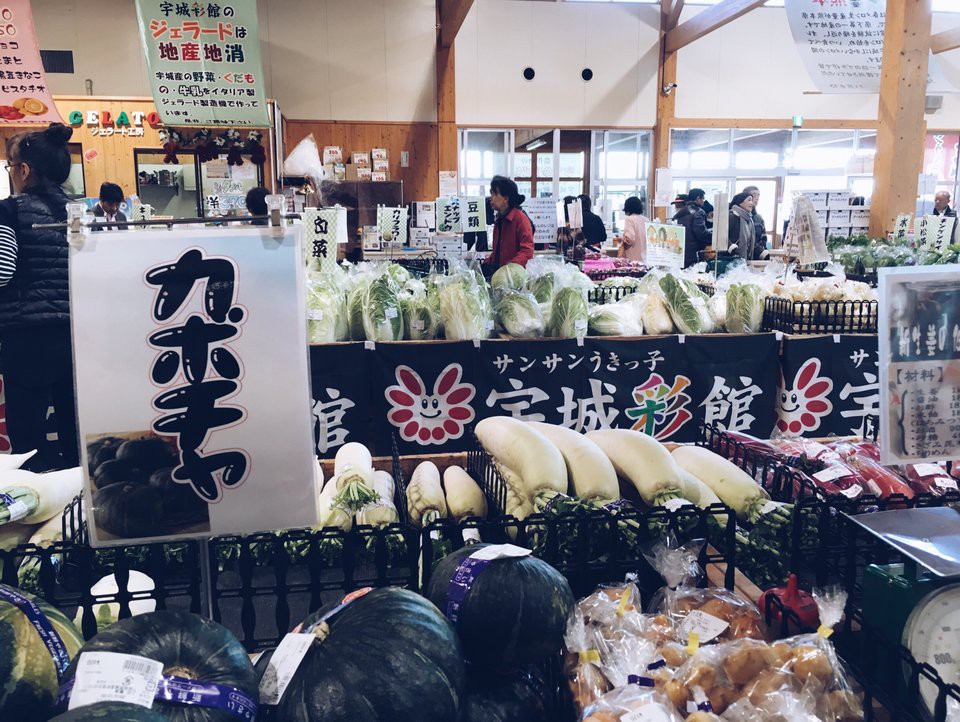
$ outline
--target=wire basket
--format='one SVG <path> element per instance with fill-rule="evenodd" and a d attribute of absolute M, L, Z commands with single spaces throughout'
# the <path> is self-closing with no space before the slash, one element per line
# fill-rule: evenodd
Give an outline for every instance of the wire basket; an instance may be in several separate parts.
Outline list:
<path fill-rule="evenodd" d="M 765 300 L 762 327 L 763 331 L 779 331 L 790 334 L 806 334 L 877 333 L 877 317 L 878 303 L 874 301 L 794 301 L 790 299 L 769 296 Z"/>

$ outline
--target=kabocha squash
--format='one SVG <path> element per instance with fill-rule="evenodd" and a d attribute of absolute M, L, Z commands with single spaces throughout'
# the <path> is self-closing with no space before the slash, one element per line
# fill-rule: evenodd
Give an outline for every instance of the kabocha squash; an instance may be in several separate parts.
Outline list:
<path fill-rule="evenodd" d="M 515 674 L 503 676 L 480 672 L 475 669 L 468 670 L 468 692 L 464 701 L 460 722 L 547 722 L 551 704 L 550 690 L 541 670 L 534 666 L 530 666 Z"/>
<path fill-rule="evenodd" d="M 111 485 L 94 492 L 92 499 L 95 520 L 98 527 L 118 537 L 129 538 L 150 536 L 158 534 L 163 520 L 160 512 L 163 501 L 159 491 L 145 484 L 120 483 Z"/>
<path fill-rule="evenodd" d="M 49 722 L 168 722 L 168 719 L 157 711 L 138 705 L 119 702 L 103 702 L 81 707 L 56 716 Z"/>
<path fill-rule="evenodd" d="M 124 442 L 118 449 L 116 453 L 116 459 L 129 462 L 141 469 L 148 475 L 161 468 L 172 466 L 176 461 L 172 448 L 162 439 L 154 437 L 136 439 Z"/>
<path fill-rule="evenodd" d="M 293 676 L 278 705 L 261 705 L 257 722 L 449 722 L 457 720 L 465 683 L 465 674 L 460 647 L 452 626 L 434 606 L 412 591 L 394 588 L 380 588 L 353 599 L 336 614 L 313 630 L 318 636 Z M 304 631 L 338 605 L 332 604 L 310 616 L 304 623 Z M 257 670 L 261 677 L 267 669 L 272 651 L 258 659 Z"/>
<path fill-rule="evenodd" d="M 59 683 L 54 658 L 29 617 L 16 604 L 6 600 L 5 594 L 13 593 L 26 598 L 37 607 L 61 641 L 66 657 L 73 659 L 83 643 L 81 633 L 61 612 L 41 599 L 23 591 L 0 585 L 0 720 L 22 722 L 39 722 L 47 720 L 52 714 Z"/>
<path fill-rule="evenodd" d="M 101 489 L 116 483 L 141 483 L 146 481 L 148 475 L 131 461 L 118 459 L 111 459 L 97 466 L 94 472 L 93 477 L 96 488 Z"/>
<path fill-rule="evenodd" d="M 478 571 L 456 614 L 455 626 L 467 660 L 487 669 L 511 671 L 524 664 L 537 662 L 560 650 L 568 617 L 575 601 L 567 580 L 558 571 L 545 562 L 532 556 L 495 559 Z M 448 616 L 453 616 L 448 605 L 451 582 L 465 559 L 490 545 L 477 544 L 464 546 L 440 560 L 430 579 L 427 597 Z"/>
<path fill-rule="evenodd" d="M 124 440 L 117 437 L 104 437 L 87 445 L 87 450 L 88 466 L 90 473 L 94 473 L 97 468 L 102 464 L 116 458 L 117 451 Z"/>
<path fill-rule="evenodd" d="M 160 493 L 162 501 L 163 514 L 167 523 L 189 523 L 203 520 L 207 518 L 207 502 L 200 498 L 189 483 L 178 483 L 172 477 L 173 467 L 167 467 L 156 471 L 149 477 L 149 485 Z"/>
<path fill-rule="evenodd" d="M 226 697 L 229 689 L 238 690 L 252 701 L 254 708 L 258 700 L 258 686 L 252 664 L 243 646 L 229 630 L 214 622 L 183 611 L 163 610 L 119 620 L 85 643 L 64 675 L 64 683 L 71 681 L 75 674 L 79 656 L 86 652 L 113 652 L 140 656 L 164 663 L 163 675 L 222 687 L 221 696 Z M 152 708 L 170 722 L 237 722 L 238 717 L 232 713 L 206 706 L 180 704 L 156 698 Z"/>

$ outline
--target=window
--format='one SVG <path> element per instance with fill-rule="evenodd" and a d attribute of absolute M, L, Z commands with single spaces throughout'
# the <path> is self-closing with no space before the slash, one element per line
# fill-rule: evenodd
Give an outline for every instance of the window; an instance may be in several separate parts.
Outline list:
<path fill-rule="evenodd" d="M 671 142 L 670 167 L 675 170 L 718 170 L 730 167 L 730 150 L 731 134 L 729 129 L 673 129 L 671 133 Z"/>
<path fill-rule="evenodd" d="M 481 187 L 483 191 L 478 195 L 485 195 L 491 179 L 496 175 L 508 175 L 512 149 L 513 131 L 464 129 L 460 131 L 460 188 L 469 195 L 477 195 L 476 190 Z"/>
<path fill-rule="evenodd" d="M 593 150 L 591 173 L 592 179 L 591 196 L 600 202 L 596 212 L 601 213 L 605 222 L 612 222 L 616 230 L 622 228 L 623 216 L 622 209 L 624 201 L 631 196 L 637 196 L 647 204 L 647 182 L 651 160 L 650 154 L 651 132 L 647 130 L 631 131 L 593 131 L 591 145 Z"/>
<path fill-rule="evenodd" d="M 795 147 L 787 164 L 788 168 L 800 170 L 845 169 L 854 151 L 855 131 L 811 130 L 798 130 Z"/>
<path fill-rule="evenodd" d="M 772 170 L 783 167 L 792 142 L 792 131 L 784 129 L 772 130 L 752 130 L 734 129 L 733 134 L 733 166 L 739 170 Z"/>

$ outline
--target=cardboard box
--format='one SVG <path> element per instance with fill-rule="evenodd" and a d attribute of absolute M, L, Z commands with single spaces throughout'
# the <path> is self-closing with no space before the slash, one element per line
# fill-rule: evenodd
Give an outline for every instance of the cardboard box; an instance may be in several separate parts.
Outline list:
<path fill-rule="evenodd" d="M 373 148 L 371 151 L 371 157 L 373 161 L 382 160 L 388 160 L 388 153 L 386 149 L 382 148 Z"/>
<path fill-rule="evenodd" d="M 826 205 L 828 198 L 828 193 L 824 191 L 805 191 L 801 194 L 806 197 L 813 203 L 815 208 L 820 204 Z"/>
<path fill-rule="evenodd" d="M 374 182 L 384 182 L 388 181 L 388 174 L 384 172 L 372 172 L 371 175 L 370 180 Z"/>
<path fill-rule="evenodd" d="M 352 155 L 352 163 L 359 168 L 370 168 L 370 163 L 371 161 L 369 152 L 354 152 Z"/>
<path fill-rule="evenodd" d="M 372 168 L 373 172 L 389 172 L 389 160 L 377 160 L 373 160 L 372 164 Z"/>
<path fill-rule="evenodd" d="M 856 219 L 851 219 L 851 227 L 855 235 L 857 235 L 865 229 L 869 227 L 869 218 L 860 218 Z"/>
<path fill-rule="evenodd" d="M 842 237 L 847 238 L 853 235 L 849 226 L 844 227 L 827 227 L 827 238 L 834 237 Z"/>
<path fill-rule="evenodd" d="M 356 172 L 357 172 L 357 179 L 360 181 L 370 181 L 372 173 L 369 168 L 358 168 Z"/>
<path fill-rule="evenodd" d="M 322 159 L 324 164 L 333 163 L 343 163 L 343 152 L 341 147 L 337 146 L 326 146 L 323 148 Z"/>
<path fill-rule="evenodd" d="M 828 200 L 828 210 L 850 210 L 850 197 L 848 193 L 843 194 L 831 194 Z"/>
<path fill-rule="evenodd" d="M 816 216 L 822 228 L 828 226 L 828 211 L 824 210 L 816 210 Z"/>
<path fill-rule="evenodd" d="M 870 213 L 869 208 L 858 207 L 854 207 L 851 211 L 851 225 L 854 225 L 862 221 L 869 223 Z"/>
<path fill-rule="evenodd" d="M 834 227 L 847 226 L 851 226 L 851 211 L 847 210 L 843 210 L 839 211 L 835 210 L 830 210 L 828 214 L 828 225 Z"/>

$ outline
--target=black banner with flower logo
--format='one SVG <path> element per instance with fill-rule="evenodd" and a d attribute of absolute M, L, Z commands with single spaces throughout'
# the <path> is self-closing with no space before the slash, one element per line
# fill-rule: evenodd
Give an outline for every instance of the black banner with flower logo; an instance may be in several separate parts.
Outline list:
<path fill-rule="evenodd" d="M 369 358 L 363 343 L 343 343 L 327 345 L 314 345 L 310 347 L 310 364 L 312 395 L 312 422 L 317 455 L 321 458 L 332 458 L 343 444 L 350 442 L 369 443 L 371 412 Z"/>

